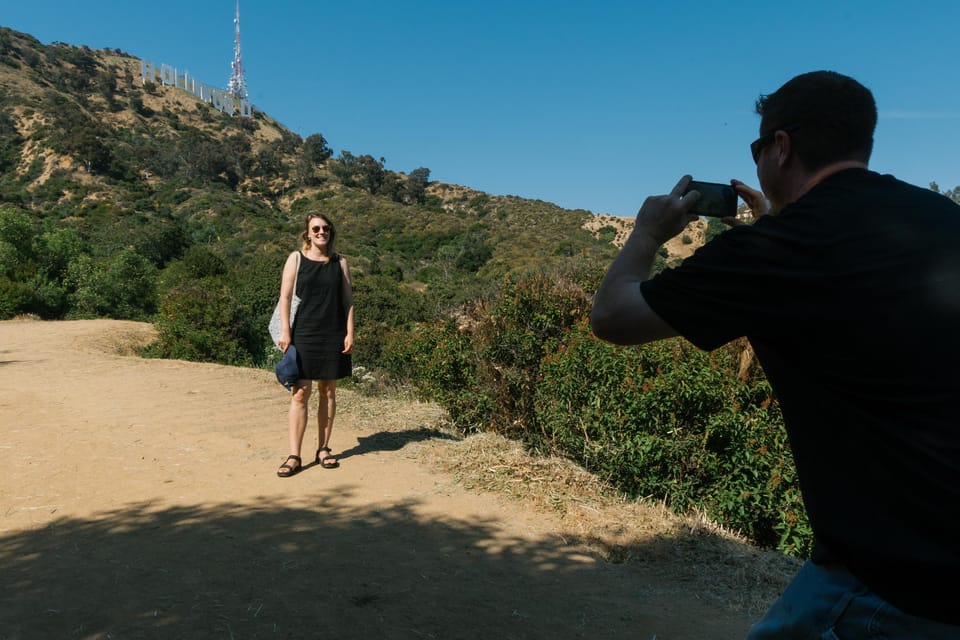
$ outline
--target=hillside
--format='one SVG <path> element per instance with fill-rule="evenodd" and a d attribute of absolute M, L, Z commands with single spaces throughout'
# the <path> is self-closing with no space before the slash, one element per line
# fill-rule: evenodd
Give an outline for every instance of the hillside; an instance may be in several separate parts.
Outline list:
<path fill-rule="evenodd" d="M 0 170 L 0 200 L 94 237 L 102 225 L 129 227 L 142 217 L 180 228 L 192 242 L 233 238 L 252 250 L 286 250 L 304 210 L 323 207 L 344 224 L 342 251 L 357 260 L 361 272 L 402 269 L 403 281 L 429 281 L 431 274 L 417 271 L 476 246 L 487 247 L 470 263 L 481 276 L 491 276 L 577 254 L 608 258 L 609 250 L 580 227 L 591 217 L 587 211 L 567 211 L 545 202 L 484 194 L 469 188 L 430 182 L 428 168 L 411 168 L 408 174 L 387 169 L 383 160 L 343 150 L 336 158 L 321 133 L 301 138 L 256 108 L 252 118 L 231 117 L 179 88 L 141 81 L 141 60 L 117 50 L 94 50 L 62 44 L 44 45 L 27 35 L 0 28 Z M 384 242 L 385 233 L 404 236 L 404 241 Z M 177 254 L 160 256 L 159 267 Z"/>
<path fill-rule="evenodd" d="M 496 292 L 507 278 L 533 271 L 564 272 L 585 283 L 595 282 L 614 256 L 629 222 L 520 197 L 491 195 L 465 186 L 432 181 L 426 166 L 403 172 L 388 169 L 384 159 L 343 149 L 336 154 L 320 132 L 302 138 L 256 108 L 250 118 L 227 114 L 183 89 L 149 80 L 136 57 L 118 50 L 97 50 L 60 43 L 44 45 L 31 36 L 0 27 L 0 319 L 27 313 L 47 319 L 103 317 L 144 320 L 195 311 L 194 325 L 209 325 L 202 308 L 224 308 L 222 323 L 200 348 L 160 350 L 159 355 L 242 364 L 269 362 L 272 353 L 261 332 L 276 299 L 282 260 L 297 244 L 304 213 L 320 209 L 338 223 L 338 250 L 349 259 L 359 305 L 357 322 L 369 337 L 360 346 L 361 361 L 377 362 L 384 334 L 392 328 L 429 319 Z M 673 243 L 663 257 L 667 264 L 701 242 L 695 233 L 691 245 Z"/>
<path fill-rule="evenodd" d="M 708 221 L 701 218 L 687 227 L 684 233 L 670 240 L 664 245 L 667 253 L 666 260 L 671 261 L 684 259 L 692 255 L 694 251 L 705 243 L 709 225 Z M 600 238 L 609 239 L 616 247 L 622 247 L 634 226 L 634 219 L 601 214 L 592 216 L 583 227 Z"/>
<path fill-rule="evenodd" d="M 586 232 L 595 219 L 589 212 L 565 210 L 545 202 L 510 196 L 493 196 L 465 187 L 429 181 L 429 170 L 420 166 L 405 173 L 387 170 L 384 160 L 343 150 L 336 158 L 320 132 L 301 138 L 256 108 L 252 118 L 232 117 L 181 89 L 141 80 L 141 60 L 118 50 L 95 50 L 58 43 L 45 46 L 30 36 L 0 27 L 0 203 L 6 202 L 94 240 L 106 225 L 115 236 L 131 230 L 133 247 L 141 247 L 134 228 L 146 219 L 187 236 L 187 243 L 218 241 L 228 237 L 245 244 L 245 251 L 286 251 L 303 211 L 322 207 L 344 223 L 342 251 L 358 261 L 359 272 L 402 271 L 402 281 L 428 284 L 438 263 L 458 258 L 482 278 L 496 277 L 513 270 L 556 263 L 575 254 L 605 261 L 611 254 L 609 237 Z M 156 257 L 159 268 L 184 249 L 173 245 Z"/>

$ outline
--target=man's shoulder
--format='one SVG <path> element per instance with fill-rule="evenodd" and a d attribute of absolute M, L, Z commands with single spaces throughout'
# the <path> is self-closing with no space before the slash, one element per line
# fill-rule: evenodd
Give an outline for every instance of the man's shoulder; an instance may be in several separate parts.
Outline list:
<path fill-rule="evenodd" d="M 834 199 L 845 195 L 852 198 L 860 198 L 872 194 L 882 197 L 887 197 L 892 193 L 920 198 L 936 199 L 939 195 L 928 188 L 921 187 L 904 181 L 891 174 L 882 174 L 872 170 L 861 168 L 850 168 L 838 172 L 825 178 L 796 202 L 800 202 L 806 199 L 815 199 L 823 197 Z"/>

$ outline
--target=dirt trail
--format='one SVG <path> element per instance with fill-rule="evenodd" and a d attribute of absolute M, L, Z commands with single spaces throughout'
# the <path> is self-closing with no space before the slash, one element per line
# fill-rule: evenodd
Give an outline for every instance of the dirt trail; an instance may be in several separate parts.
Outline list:
<path fill-rule="evenodd" d="M 206 364 L 142 359 L 121 353 L 130 345 L 150 339 L 149 325 L 112 321 L 48 322 L 17 320 L 0 324 L 0 640 L 79 638 L 574 638 L 705 639 L 742 637 L 758 611 L 729 597 L 738 582 L 713 586 L 716 576 L 730 574 L 757 586 L 753 552 L 704 560 L 668 530 L 632 541 L 630 561 L 605 562 L 601 537 L 572 531 L 568 519 L 501 493 L 471 489 L 435 464 L 464 443 L 443 432 L 437 407 L 400 400 L 371 399 L 341 388 L 333 444 L 342 461 L 335 471 L 312 466 L 290 480 L 274 475 L 285 453 L 287 395 L 268 372 Z M 777 577 L 759 581 L 763 596 L 776 596 Z M 315 430 L 308 430 L 305 451 L 315 448 Z"/>

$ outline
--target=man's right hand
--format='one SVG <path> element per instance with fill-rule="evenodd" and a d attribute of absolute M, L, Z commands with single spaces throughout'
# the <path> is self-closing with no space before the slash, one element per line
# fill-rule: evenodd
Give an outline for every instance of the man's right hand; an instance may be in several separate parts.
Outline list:
<path fill-rule="evenodd" d="M 645 200 L 636 218 L 634 233 L 644 233 L 655 240 L 660 245 L 680 234 L 689 223 L 695 221 L 697 217 L 689 212 L 700 197 L 700 193 L 694 192 L 684 195 L 691 179 L 691 175 L 684 175 L 669 194 L 649 197 Z"/>

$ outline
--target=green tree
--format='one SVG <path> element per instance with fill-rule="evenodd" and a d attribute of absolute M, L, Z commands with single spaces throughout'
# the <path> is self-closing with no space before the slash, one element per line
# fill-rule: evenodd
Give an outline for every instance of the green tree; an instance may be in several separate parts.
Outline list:
<path fill-rule="evenodd" d="M 112 110 L 118 110 L 118 106 L 115 100 L 117 77 L 115 71 L 107 69 L 98 73 L 95 80 L 97 89 L 104 98 Z"/>
<path fill-rule="evenodd" d="M 382 157 L 378 160 L 369 155 L 355 156 L 351 152 L 344 150 L 330 166 L 331 171 L 345 186 L 360 187 L 372 195 L 380 193 L 384 185 L 387 173 L 384 169 L 385 161 Z"/>
<path fill-rule="evenodd" d="M 960 205 L 960 185 L 957 186 L 950 190 L 942 191 L 937 183 L 934 181 L 929 184 L 930 189 L 937 193 L 941 193 Z"/>
<path fill-rule="evenodd" d="M 131 236 L 131 241 L 136 250 L 158 268 L 162 268 L 170 261 L 182 255 L 189 242 L 183 224 L 176 220 L 158 220 L 151 224 L 138 224 L 135 229 L 136 234 Z"/>
<path fill-rule="evenodd" d="M 480 232 L 475 232 L 466 236 L 462 241 L 458 253 L 456 257 L 455 266 L 459 269 L 466 272 L 475 273 L 489 261 L 493 254 L 492 250 L 486 243 L 486 238 L 484 233 Z"/>
<path fill-rule="evenodd" d="M 252 171 L 252 175 L 260 180 L 261 184 L 263 183 L 265 178 L 271 178 L 276 176 L 280 171 L 282 167 L 282 156 L 273 148 L 268 146 L 263 148 L 256 153 L 253 162 Z"/>
<path fill-rule="evenodd" d="M 192 183 L 207 184 L 217 179 L 221 173 L 225 174 L 231 167 L 230 152 L 222 143 L 196 129 L 191 128 L 184 132 L 180 137 L 177 143 L 180 162 L 180 170 L 184 179 Z"/>
<path fill-rule="evenodd" d="M 302 185 L 311 186 L 319 183 L 317 176 L 317 168 L 329 159 L 333 152 L 328 147 L 326 141 L 321 134 L 312 134 L 307 137 L 295 159 L 294 166 L 297 179 Z"/>
<path fill-rule="evenodd" d="M 82 241 L 76 230 L 65 228 L 43 232 L 40 225 L 34 223 L 26 214 L 7 207 L 0 210 L 0 278 L 3 282 L 0 291 L 5 298 L 4 303 L 0 305 L 0 317 L 10 317 L 19 313 L 33 313 L 45 318 L 59 318 L 66 312 L 68 287 L 66 277 L 69 265 L 82 254 Z"/>
<path fill-rule="evenodd" d="M 318 133 L 310 134 L 304 141 L 301 152 L 302 156 L 314 166 L 320 165 L 328 160 L 332 155 L 332 151 L 329 147 L 326 140 L 322 134 Z"/>
<path fill-rule="evenodd" d="M 425 167 L 420 167 L 411 171 L 406 182 L 406 197 L 408 202 L 424 203 L 426 198 L 426 190 L 429 183 L 430 170 Z"/>
<path fill-rule="evenodd" d="M 251 143 L 248 135 L 236 134 L 227 138 L 222 145 L 223 152 L 227 157 L 226 175 L 228 184 L 233 188 L 246 178 L 253 163 L 251 155 Z"/>
<path fill-rule="evenodd" d="M 36 257 L 35 240 L 37 233 L 37 228 L 28 215 L 9 206 L 2 206 L 0 210 L 0 242 L 5 246 L 0 263 L 0 272 L 22 279 L 32 270 L 32 263 Z"/>
<path fill-rule="evenodd" d="M 358 177 L 359 185 L 373 195 L 379 193 L 385 181 L 386 175 L 384 168 L 385 160 L 381 157 L 378 161 L 369 155 L 364 155 L 359 158 L 359 166 Z"/>
<path fill-rule="evenodd" d="M 347 186 L 357 186 L 354 177 L 358 173 L 359 163 L 359 159 L 347 150 L 342 150 L 338 156 L 329 166 L 331 173 L 343 184 Z"/>
<path fill-rule="evenodd" d="M 181 287 L 195 281 L 207 278 L 219 278 L 228 274 L 228 266 L 224 259 L 213 251 L 206 245 L 196 245 L 187 249 L 180 259 L 172 261 L 160 274 L 158 280 L 159 290 L 163 293 L 177 287 Z"/>
<path fill-rule="evenodd" d="M 279 354 L 267 333 L 268 322 L 278 298 L 282 268 L 287 254 L 281 250 L 272 250 L 244 256 L 244 259 L 230 264 L 231 268 L 226 277 L 232 293 L 239 301 L 243 316 L 249 320 L 250 333 L 248 347 L 256 365 L 268 363 Z"/>
<path fill-rule="evenodd" d="M 57 280 L 64 278 L 71 262 L 83 254 L 83 247 L 81 235 L 74 228 L 63 228 L 43 233 L 39 239 L 41 271 L 46 279 Z"/>
<path fill-rule="evenodd" d="M 133 249 L 125 249 L 112 258 L 96 260 L 84 254 L 69 264 L 67 279 L 73 290 L 70 298 L 71 306 L 70 317 L 106 317 L 120 319 L 147 320 L 156 311 L 156 267 Z"/>
<path fill-rule="evenodd" d="M 37 270 L 31 282 L 32 297 L 29 303 L 28 310 L 46 319 L 62 318 L 67 312 L 69 289 L 67 277 L 71 263 L 83 256 L 83 244 L 79 233 L 73 228 L 63 228 L 43 233 L 36 241 L 38 260 Z"/>

